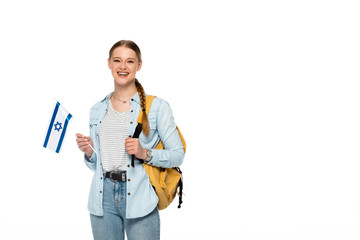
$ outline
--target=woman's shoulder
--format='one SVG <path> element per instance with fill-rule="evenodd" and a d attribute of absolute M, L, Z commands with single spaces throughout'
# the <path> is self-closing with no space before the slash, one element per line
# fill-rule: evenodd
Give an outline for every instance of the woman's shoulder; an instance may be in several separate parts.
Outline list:
<path fill-rule="evenodd" d="M 155 105 L 160 105 L 164 100 L 165 102 L 165 100 L 161 98 L 154 95 L 152 96 L 154 96 L 152 104 L 154 105 L 157 104 Z"/>
<path fill-rule="evenodd" d="M 94 104 L 91 108 L 91 112 L 96 111 L 100 109 L 106 108 L 107 106 L 107 99 L 109 99 L 112 93 L 111 93 L 106 96 L 106 97 L 99 101 Z"/>
<path fill-rule="evenodd" d="M 154 113 L 157 115 L 161 115 L 172 114 L 172 110 L 168 101 L 162 98 L 158 97 L 154 97 L 153 101 L 151 105 L 150 112 L 150 114 Z"/>
<path fill-rule="evenodd" d="M 155 96 L 153 99 L 151 106 L 151 107 L 150 111 L 151 110 L 159 111 L 161 109 L 165 107 L 165 108 L 169 107 L 169 104 L 165 99 Z"/>

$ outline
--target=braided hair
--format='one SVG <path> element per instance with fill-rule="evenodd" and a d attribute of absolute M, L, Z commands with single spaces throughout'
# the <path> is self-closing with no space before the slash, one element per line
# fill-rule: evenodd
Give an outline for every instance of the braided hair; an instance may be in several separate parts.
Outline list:
<path fill-rule="evenodd" d="M 141 108 L 143 113 L 142 116 L 142 130 L 145 135 L 148 136 L 149 132 L 149 124 L 146 112 L 146 98 L 144 90 L 142 86 L 139 81 L 135 78 L 135 83 L 140 99 Z"/>

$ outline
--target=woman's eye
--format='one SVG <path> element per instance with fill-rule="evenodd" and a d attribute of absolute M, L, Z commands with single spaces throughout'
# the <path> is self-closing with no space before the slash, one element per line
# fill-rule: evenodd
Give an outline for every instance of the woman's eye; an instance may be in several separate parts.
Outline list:
<path fill-rule="evenodd" d="M 118 60 L 114 60 L 114 62 L 121 62 Z"/>
<path fill-rule="evenodd" d="M 131 60 L 129 61 L 127 62 L 129 63 L 133 63 L 135 62 Z"/>

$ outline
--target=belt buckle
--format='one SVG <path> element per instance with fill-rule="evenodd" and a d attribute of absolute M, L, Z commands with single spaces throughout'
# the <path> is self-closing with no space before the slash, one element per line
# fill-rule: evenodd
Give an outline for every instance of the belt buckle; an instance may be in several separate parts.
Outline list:
<path fill-rule="evenodd" d="M 121 179 L 124 183 L 126 180 L 126 176 L 125 172 L 121 172 L 120 175 L 121 173 Z"/>
<path fill-rule="evenodd" d="M 109 177 L 112 183 L 113 182 L 117 182 L 117 180 L 113 179 L 112 174 L 117 172 L 110 172 L 110 176 Z"/>

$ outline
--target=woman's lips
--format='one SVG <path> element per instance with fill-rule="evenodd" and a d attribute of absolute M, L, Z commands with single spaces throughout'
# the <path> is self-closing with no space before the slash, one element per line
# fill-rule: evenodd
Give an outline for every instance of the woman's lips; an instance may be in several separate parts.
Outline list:
<path fill-rule="evenodd" d="M 129 75 L 129 73 L 125 72 L 117 72 L 117 74 L 121 77 L 125 77 Z"/>

